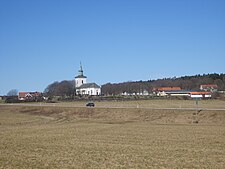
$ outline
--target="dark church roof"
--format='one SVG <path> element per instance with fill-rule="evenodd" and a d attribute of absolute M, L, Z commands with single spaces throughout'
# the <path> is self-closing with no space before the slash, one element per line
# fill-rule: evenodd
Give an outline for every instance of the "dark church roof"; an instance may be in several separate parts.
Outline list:
<path fill-rule="evenodd" d="M 87 77 L 83 75 L 79 75 L 74 78 L 87 78 Z"/>
<path fill-rule="evenodd" d="M 85 83 L 87 84 L 83 84 L 79 87 L 77 88 L 80 89 L 83 88 L 81 89 L 86 88 L 100 88 L 100 86 L 95 83 Z"/>

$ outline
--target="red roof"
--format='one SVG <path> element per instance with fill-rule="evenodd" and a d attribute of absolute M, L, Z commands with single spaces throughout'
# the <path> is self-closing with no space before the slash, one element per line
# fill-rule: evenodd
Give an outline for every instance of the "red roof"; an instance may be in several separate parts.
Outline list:
<path fill-rule="evenodd" d="M 21 98 L 25 97 L 27 97 L 25 96 L 29 93 L 27 92 L 19 92 L 19 96 L 17 96 Z"/>
<path fill-rule="evenodd" d="M 19 92 L 18 98 L 19 97 L 20 98 L 24 98 L 28 96 L 28 95 L 33 97 L 37 97 L 42 95 L 41 94 L 40 92 Z"/>
<path fill-rule="evenodd" d="M 201 91 L 199 92 L 191 92 L 191 95 L 210 95 L 211 93 L 212 92 Z"/>

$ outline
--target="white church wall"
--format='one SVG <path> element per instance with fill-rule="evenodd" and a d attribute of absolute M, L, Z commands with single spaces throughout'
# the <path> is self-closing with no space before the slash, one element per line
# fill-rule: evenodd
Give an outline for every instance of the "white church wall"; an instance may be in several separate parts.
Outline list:
<path fill-rule="evenodd" d="M 82 84 L 86 84 L 87 83 L 87 79 L 85 78 L 76 78 L 75 81 L 75 87 L 80 87 Z"/>
<path fill-rule="evenodd" d="M 89 95 L 100 95 L 101 94 L 101 90 L 98 88 L 85 88 L 87 89 L 82 89 L 82 94 Z"/>

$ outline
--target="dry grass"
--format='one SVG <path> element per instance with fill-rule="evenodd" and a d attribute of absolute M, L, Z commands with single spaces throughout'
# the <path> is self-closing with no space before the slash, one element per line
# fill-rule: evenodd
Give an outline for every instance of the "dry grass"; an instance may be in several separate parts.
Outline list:
<path fill-rule="evenodd" d="M 0 168 L 11 168 L 15 169 L 20 168 L 120 168 L 205 168 L 224 168 L 225 164 L 225 112 L 203 112 L 194 116 L 192 111 L 168 111 L 132 109 L 109 109 L 69 108 L 37 107 L 14 107 L 0 106 Z M 195 119 L 199 120 L 198 124 L 192 123 Z"/>
<path fill-rule="evenodd" d="M 137 106 L 141 108 L 195 108 L 196 106 L 196 101 L 194 100 L 135 100 L 133 101 L 96 101 L 95 103 L 97 107 L 131 107 L 129 108 L 137 107 Z M 225 109 L 225 101 L 221 100 L 200 100 L 198 103 L 200 108 L 218 108 Z M 85 106 L 86 102 L 82 101 L 79 101 L 75 102 L 64 102 L 52 104 L 50 105 L 63 106 Z"/>

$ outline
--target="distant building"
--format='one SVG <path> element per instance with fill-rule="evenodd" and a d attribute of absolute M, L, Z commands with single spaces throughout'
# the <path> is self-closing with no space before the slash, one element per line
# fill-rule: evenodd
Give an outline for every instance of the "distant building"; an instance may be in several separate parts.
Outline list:
<path fill-rule="evenodd" d="M 193 98 L 211 98 L 212 96 L 211 92 L 203 91 L 198 91 L 194 92 L 190 92 L 190 97 Z"/>
<path fill-rule="evenodd" d="M 212 93 L 207 91 L 197 91 L 181 90 L 166 90 L 164 91 L 159 91 L 157 94 L 157 96 L 169 96 L 174 97 L 172 96 L 179 97 L 181 96 L 188 97 L 195 99 L 195 98 L 210 99 L 212 97 Z"/>
<path fill-rule="evenodd" d="M 218 90 L 218 86 L 214 84 L 207 84 L 203 85 L 200 85 L 200 90 L 206 91 L 215 92 Z"/>
<path fill-rule="evenodd" d="M 154 88 L 153 91 L 157 96 L 161 96 L 174 95 L 172 94 L 179 95 L 185 93 L 183 92 L 182 91 L 180 87 L 161 87 L 159 88 Z"/>
<path fill-rule="evenodd" d="M 91 95 L 95 96 L 97 95 L 101 95 L 101 87 L 95 83 L 87 83 L 87 78 L 88 77 L 84 76 L 83 72 L 82 65 L 80 65 L 79 75 L 75 77 L 75 83 L 76 95 Z"/>
<path fill-rule="evenodd" d="M 119 95 L 126 96 L 137 96 L 135 95 L 140 96 L 148 96 L 149 94 L 149 92 L 148 91 L 144 89 L 142 92 L 133 93 L 125 92 L 124 92 Z"/>
<path fill-rule="evenodd" d="M 159 92 L 158 91 L 157 96 L 190 96 L 190 92 L 192 91 L 180 90 L 168 90 L 170 91 L 165 91 Z"/>
<path fill-rule="evenodd" d="M 38 92 L 19 92 L 18 99 L 21 100 L 34 100 L 39 98 L 42 97 L 42 93 Z"/>

